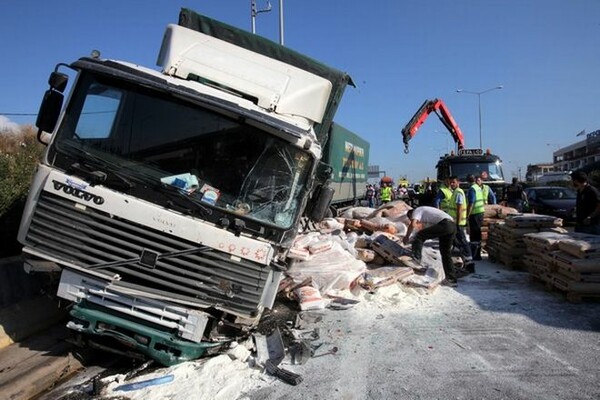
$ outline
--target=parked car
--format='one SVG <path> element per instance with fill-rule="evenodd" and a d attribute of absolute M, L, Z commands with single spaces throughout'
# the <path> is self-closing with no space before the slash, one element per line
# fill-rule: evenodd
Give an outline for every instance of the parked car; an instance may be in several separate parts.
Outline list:
<path fill-rule="evenodd" d="M 562 218 L 564 221 L 571 222 L 575 220 L 575 208 L 577 195 L 574 189 L 558 186 L 542 186 L 538 187 L 525 188 L 525 191 L 528 197 L 529 206 L 532 211 L 538 214 L 550 215 Z"/>
<path fill-rule="evenodd" d="M 554 182 L 571 182 L 571 171 L 555 171 L 543 175 L 537 179 L 536 183 L 539 185 L 550 185 Z"/>

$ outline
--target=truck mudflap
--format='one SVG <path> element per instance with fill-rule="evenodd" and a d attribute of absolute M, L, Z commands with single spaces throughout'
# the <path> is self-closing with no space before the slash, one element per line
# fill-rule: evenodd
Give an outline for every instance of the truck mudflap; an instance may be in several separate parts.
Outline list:
<path fill-rule="evenodd" d="M 87 301 L 83 301 L 74 305 L 70 313 L 72 320 L 67 323 L 67 327 L 81 333 L 115 340 L 130 350 L 144 355 L 166 366 L 170 366 L 195 359 L 218 351 L 230 342 L 221 342 L 215 343 L 205 342 L 196 343 L 181 339 L 171 332 L 140 324 L 136 322 L 102 310 L 96 305 Z"/>

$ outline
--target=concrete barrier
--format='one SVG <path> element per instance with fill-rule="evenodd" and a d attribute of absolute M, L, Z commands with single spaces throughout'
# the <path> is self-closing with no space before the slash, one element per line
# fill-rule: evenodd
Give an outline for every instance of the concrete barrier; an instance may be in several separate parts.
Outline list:
<path fill-rule="evenodd" d="M 22 340 L 49 327 L 66 318 L 67 311 L 59 307 L 58 299 L 54 298 L 55 287 L 49 283 L 47 274 L 36 274 L 30 275 L 24 272 L 21 256 L 0 260 L 0 349 Z"/>
<path fill-rule="evenodd" d="M 39 296 L 31 299 L 24 300 L 18 303 L 0 310 L 0 349 L 27 338 L 52 326 L 66 319 L 68 313 L 65 309 L 59 308 L 58 301 L 45 296 Z"/>
<path fill-rule="evenodd" d="M 0 350 L 0 399 L 27 400 L 37 397 L 83 368 L 82 362 L 71 353 L 72 345 L 65 341 L 69 334 L 66 327 L 59 325 L 44 330 L 43 334 L 36 335 Z"/>

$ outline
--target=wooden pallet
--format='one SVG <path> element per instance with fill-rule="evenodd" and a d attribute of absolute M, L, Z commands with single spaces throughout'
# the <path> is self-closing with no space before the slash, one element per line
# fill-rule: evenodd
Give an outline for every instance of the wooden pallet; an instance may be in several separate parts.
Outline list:
<path fill-rule="evenodd" d="M 600 282 L 586 282 L 576 281 L 568 277 L 558 273 L 552 273 L 552 279 L 553 285 L 559 289 L 570 292 L 575 292 L 591 294 L 600 294 Z"/>
<path fill-rule="evenodd" d="M 541 266 L 537 266 L 534 270 L 529 272 L 531 272 L 530 276 L 531 280 L 536 282 L 540 282 L 544 285 L 547 290 L 553 290 L 554 288 L 553 281 L 552 272 Z"/>
<path fill-rule="evenodd" d="M 416 271 L 421 271 L 427 268 L 421 265 L 417 261 L 412 258 L 412 252 L 407 248 L 383 235 L 379 235 L 371 244 L 373 250 L 387 261 L 395 265 L 403 265 L 411 268 Z"/>
<path fill-rule="evenodd" d="M 498 248 L 501 252 L 503 254 L 508 255 L 512 257 L 522 257 L 527 251 L 526 247 L 516 246 L 512 245 L 508 243 L 502 243 L 502 244 L 498 246 Z"/>
<path fill-rule="evenodd" d="M 535 275 L 537 274 L 538 268 L 542 267 L 546 267 L 542 265 L 537 264 L 538 260 L 537 258 L 527 254 L 523 256 L 523 264 L 525 265 L 526 269 L 530 274 Z"/>
<path fill-rule="evenodd" d="M 565 289 L 559 286 L 554 285 L 548 289 L 554 291 L 561 293 L 569 303 L 581 303 L 585 301 L 598 301 L 600 298 L 600 292 L 592 292 L 578 291 Z"/>
<path fill-rule="evenodd" d="M 588 293 L 570 292 L 566 292 L 565 295 L 568 302 L 573 303 L 581 303 L 587 301 L 596 301 L 600 300 L 600 293 Z"/>
<path fill-rule="evenodd" d="M 531 266 L 538 266 L 542 267 L 547 268 L 549 267 L 550 263 L 547 259 L 542 256 L 535 254 L 530 253 L 526 253 L 523 257 L 523 262 Z"/>
<path fill-rule="evenodd" d="M 522 270 L 526 269 L 526 265 L 523 262 L 523 257 L 521 256 L 515 257 L 510 255 L 504 254 L 500 254 L 498 258 L 499 261 L 503 264 L 509 268 L 518 270 Z"/>
<path fill-rule="evenodd" d="M 498 260 L 499 250 L 492 246 L 491 248 L 489 245 L 484 248 L 485 250 L 488 254 L 488 260 L 493 263 L 496 263 Z"/>
<path fill-rule="evenodd" d="M 556 272 L 575 281 L 594 283 L 600 283 L 600 273 L 590 272 L 582 272 L 561 266 L 556 268 Z"/>
<path fill-rule="evenodd" d="M 509 237 L 505 237 L 502 243 L 501 242 L 502 247 L 506 248 L 507 249 L 520 249 L 525 250 L 527 247 L 524 241 L 520 238 Z"/>

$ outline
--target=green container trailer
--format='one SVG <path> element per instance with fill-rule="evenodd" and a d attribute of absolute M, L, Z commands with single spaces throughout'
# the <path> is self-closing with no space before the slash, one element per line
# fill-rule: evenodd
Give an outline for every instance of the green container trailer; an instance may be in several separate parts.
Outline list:
<path fill-rule="evenodd" d="M 353 132 L 334 122 L 332 125 L 329 139 L 324 149 L 323 162 L 331 166 L 333 170 L 329 186 L 335 190 L 331 206 L 338 212 L 345 208 L 357 205 L 365 198 L 368 175 L 369 151 L 370 146 L 368 142 Z"/>

